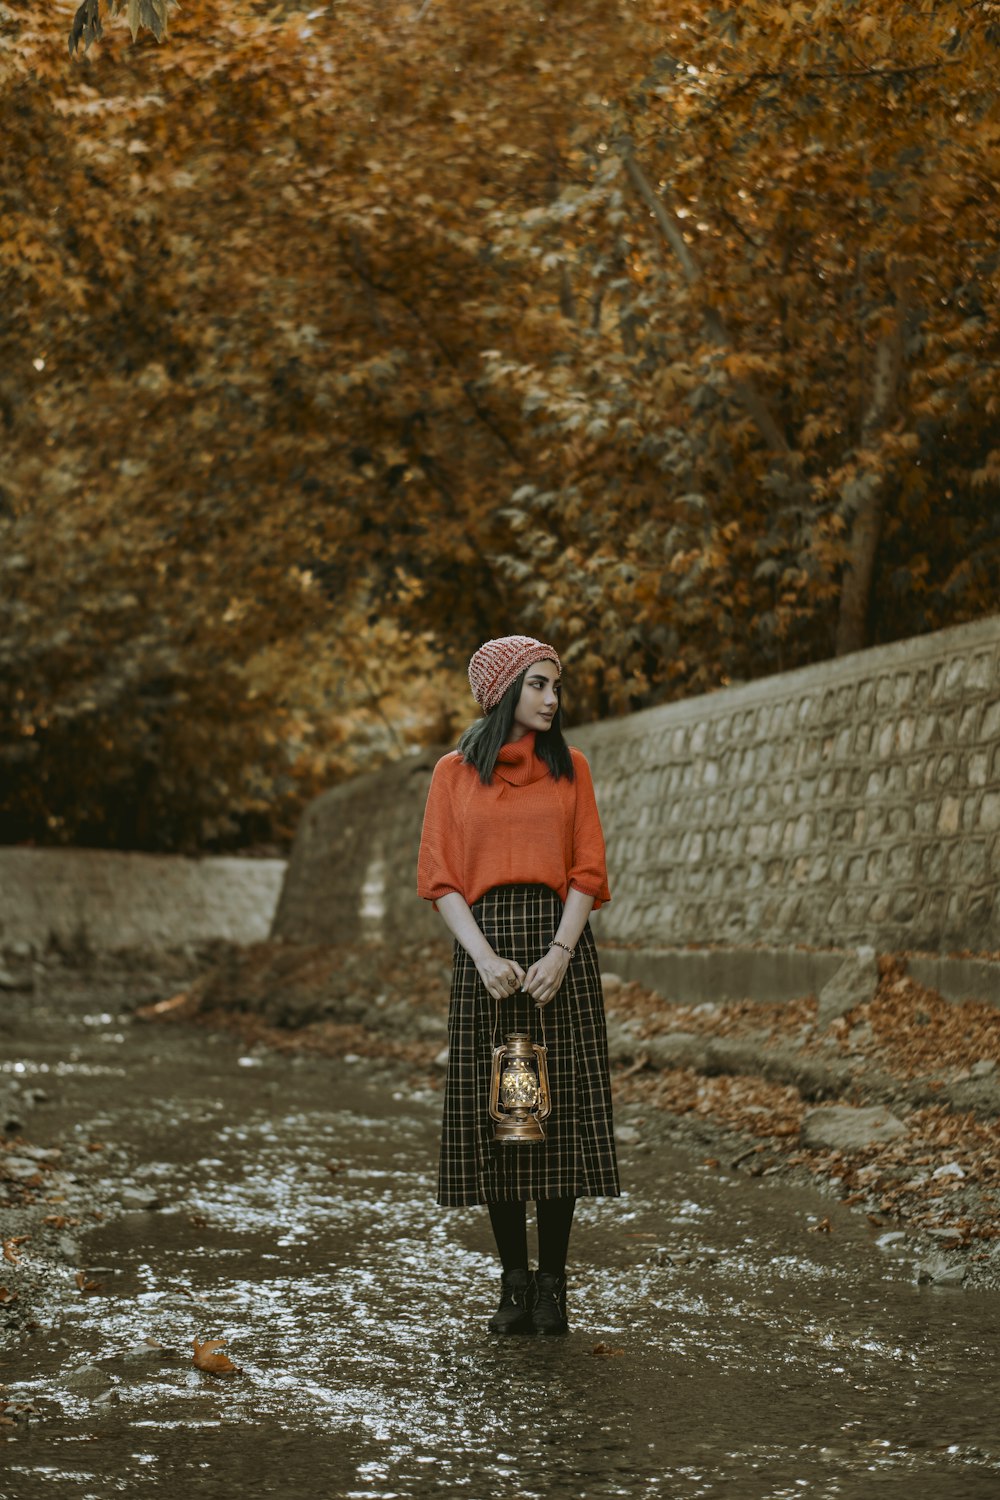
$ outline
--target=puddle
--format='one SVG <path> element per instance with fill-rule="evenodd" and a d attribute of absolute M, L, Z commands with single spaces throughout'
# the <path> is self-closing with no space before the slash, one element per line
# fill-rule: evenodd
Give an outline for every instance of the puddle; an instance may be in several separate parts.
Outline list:
<path fill-rule="evenodd" d="M 162 1209 L 129 1212 L 87 1234 L 83 1254 L 102 1294 L 61 1300 L 0 1368 L 8 1400 L 38 1407 L 32 1422 L 3 1430 L 0 1493 L 13 1499 L 103 1500 L 114 1492 L 241 1493 L 376 1500 L 465 1492 L 479 1500 L 548 1500 L 561 1496 L 750 1500 L 814 1497 L 991 1500 L 1000 1492 L 997 1351 L 1000 1297 L 913 1284 L 910 1261 L 880 1245 L 864 1220 L 804 1189 L 709 1168 L 676 1144 L 623 1146 L 624 1199 L 581 1203 L 574 1233 L 570 1336 L 561 1340 L 491 1339 L 483 1330 L 496 1298 L 486 1211 L 439 1211 L 431 1201 L 439 1100 L 366 1065 L 243 1055 L 231 1040 L 200 1031 L 134 1026 L 92 996 L 85 1006 L 26 1010 L 6 1039 L 10 1070 L 47 1071 L 51 1102 L 31 1117 L 36 1144 L 75 1134 L 125 1150 L 129 1185 L 156 1193 Z M 242 1373 L 228 1378 L 203 1375 L 191 1364 L 191 1339 L 221 1338 Z M 829 1216 L 830 1234 L 810 1229 Z M 116 1069 L 101 1064 L 113 1045 Z"/>

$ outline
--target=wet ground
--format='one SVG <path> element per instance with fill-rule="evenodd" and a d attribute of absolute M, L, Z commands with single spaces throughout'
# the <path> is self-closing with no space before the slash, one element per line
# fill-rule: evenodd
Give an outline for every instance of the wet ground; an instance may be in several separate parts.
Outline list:
<path fill-rule="evenodd" d="M 26 1135 L 83 1163 L 74 1189 L 53 1193 L 49 1214 L 69 1213 L 81 1191 L 109 1217 L 70 1228 L 33 1328 L 6 1351 L 0 1377 L 15 1425 L 0 1427 L 0 1496 L 99 1500 L 116 1493 L 284 1495 L 378 1500 L 454 1493 L 490 1497 L 694 1497 L 992 1500 L 1000 1493 L 999 1297 L 915 1282 L 913 1262 L 860 1216 L 806 1189 L 704 1163 L 705 1149 L 670 1141 L 660 1122 L 622 1117 L 638 1139 L 621 1146 L 625 1198 L 581 1205 L 574 1237 L 568 1338 L 495 1340 L 483 1331 L 496 1295 L 485 1212 L 439 1212 L 430 1200 L 439 1098 L 432 1088 L 367 1063 L 243 1053 L 230 1037 L 191 1028 L 143 1025 L 80 994 L 49 999 L 11 998 L 2 1043 L 4 1073 L 44 1085 L 50 1100 L 33 1112 Z M 193 1367 L 192 1341 L 219 1338 L 240 1373 L 215 1377 Z M 115 1212 L 115 1204 L 146 1199 L 162 1206 Z M 76 1271 L 102 1290 L 79 1291 Z"/>

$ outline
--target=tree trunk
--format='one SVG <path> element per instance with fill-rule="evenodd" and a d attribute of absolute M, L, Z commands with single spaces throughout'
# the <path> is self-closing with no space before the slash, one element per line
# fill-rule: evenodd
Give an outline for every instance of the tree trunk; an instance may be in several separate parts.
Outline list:
<path fill-rule="evenodd" d="M 836 656 L 867 648 L 870 643 L 870 618 L 875 568 L 883 521 L 886 495 L 884 480 L 880 475 L 877 482 L 863 488 L 854 519 L 841 589 L 836 640 Z M 861 451 L 869 449 L 883 430 L 896 402 L 902 371 L 904 330 L 908 314 L 903 268 L 898 269 L 895 284 L 897 297 L 896 314 L 892 328 L 880 338 L 876 354 L 872 395 L 862 426 Z"/>
<path fill-rule="evenodd" d="M 870 643 L 869 617 L 876 558 L 881 534 L 885 500 L 884 483 L 879 483 L 872 494 L 859 505 L 852 528 L 849 557 L 842 580 L 836 639 L 836 655 L 840 656 L 866 648 Z"/>

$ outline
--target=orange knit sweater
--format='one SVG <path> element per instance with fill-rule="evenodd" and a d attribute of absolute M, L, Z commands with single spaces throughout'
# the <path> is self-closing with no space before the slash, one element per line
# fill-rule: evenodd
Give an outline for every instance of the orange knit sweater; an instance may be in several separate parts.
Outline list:
<path fill-rule="evenodd" d="M 609 899 L 604 843 L 589 766 L 583 754 L 571 746 L 575 778 L 554 780 L 544 762 L 534 753 L 534 733 L 501 749 L 491 785 L 484 787 L 475 768 L 465 762 L 457 751 L 445 755 L 435 766 L 425 810 L 418 864 L 418 894 L 433 901 L 450 892 L 459 892 L 470 905 L 492 887 L 520 883 L 543 884 L 557 891 L 565 902 L 570 886 L 595 898 L 595 909 Z"/>

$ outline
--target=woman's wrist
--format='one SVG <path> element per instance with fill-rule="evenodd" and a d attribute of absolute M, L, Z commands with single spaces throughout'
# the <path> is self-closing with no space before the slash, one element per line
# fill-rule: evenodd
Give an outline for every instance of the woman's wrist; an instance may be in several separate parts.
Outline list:
<path fill-rule="evenodd" d="M 550 950 L 555 949 L 560 951 L 567 955 L 567 958 L 571 958 L 575 952 L 575 948 L 558 938 L 553 938 L 548 945 Z"/>

